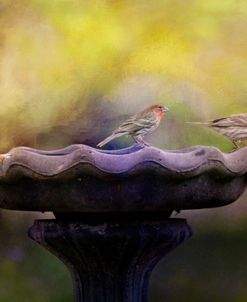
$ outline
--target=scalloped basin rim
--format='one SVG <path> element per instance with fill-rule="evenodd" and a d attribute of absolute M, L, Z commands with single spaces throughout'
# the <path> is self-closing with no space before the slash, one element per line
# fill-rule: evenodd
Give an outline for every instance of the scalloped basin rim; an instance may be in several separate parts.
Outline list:
<path fill-rule="evenodd" d="M 13 179 L 13 168 L 18 166 L 18 175 L 23 171 L 24 176 L 28 174 L 30 169 L 30 176 L 35 178 L 44 177 L 57 177 L 70 174 L 73 168 L 79 168 L 83 174 L 84 164 L 92 167 L 91 173 L 95 174 L 95 168 L 99 172 L 115 175 L 123 174 L 142 173 L 148 169 L 154 170 L 158 173 L 180 177 L 193 177 L 202 173 L 213 171 L 219 174 L 229 176 L 244 175 L 247 170 L 247 162 L 246 158 L 247 148 L 243 148 L 231 153 L 223 153 L 218 149 L 213 147 L 197 146 L 180 150 L 162 150 L 152 147 L 142 147 L 135 145 L 124 149 L 107 151 L 95 149 L 85 145 L 72 145 L 63 149 L 51 151 L 40 150 L 24 147 L 18 147 L 11 150 L 2 162 L 0 166 L 0 179 L 8 179 L 10 173 Z M 87 166 L 87 173 L 91 172 Z"/>
<path fill-rule="evenodd" d="M 142 147 L 135 145 L 125 149 L 108 151 L 95 149 L 85 145 L 72 145 L 63 149 L 50 151 L 38 150 L 26 147 L 18 147 L 1 156 L 0 169 L 0 207 L 7 209 L 33 211 L 47 211 L 73 213 L 91 212 L 95 213 L 118 212 L 160 212 L 169 213 L 174 210 L 209 208 L 226 205 L 238 199 L 245 189 L 246 185 L 247 161 L 247 147 L 235 151 L 231 153 L 223 153 L 218 148 L 203 146 L 197 146 L 180 150 L 162 150 L 152 147 Z"/>

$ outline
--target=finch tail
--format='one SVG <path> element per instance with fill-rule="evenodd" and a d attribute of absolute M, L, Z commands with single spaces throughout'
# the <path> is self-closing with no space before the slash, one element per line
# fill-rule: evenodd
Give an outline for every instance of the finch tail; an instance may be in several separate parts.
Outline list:
<path fill-rule="evenodd" d="M 114 133 L 108 137 L 99 143 L 98 142 L 97 147 L 101 148 L 102 147 L 112 140 L 114 140 L 114 139 L 119 137 L 123 135 L 123 133 L 119 133 L 115 134 Z"/>
<path fill-rule="evenodd" d="M 209 122 L 186 122 L 187 124 L 198 125 L 203 125 L 201 126 L 205 125 L 203 126 L 209 126 L 213 123 Z"/>

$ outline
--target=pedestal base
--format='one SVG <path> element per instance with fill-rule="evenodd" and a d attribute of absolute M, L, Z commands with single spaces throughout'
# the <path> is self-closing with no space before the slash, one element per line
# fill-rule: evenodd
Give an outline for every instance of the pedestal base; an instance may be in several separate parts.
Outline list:
<path fill-rule="evenodd" d="M 72 274 L 75 293 L 75 301 L 80 302 L 147 302 L 149 277 L 154 267 L 160 259 L 186 239 L 191 236 L 191 230 L 184 219 L 168 219 L 164 221 L 123 222 L 119 223 L 113 222 L 107 222 L 103 224 L 90 223 L 86 224 L 80 221 L 76 222 L 55 220 L 37 220 L 29 231 L 29 236 L 58 257 L 67 265 Z"/>

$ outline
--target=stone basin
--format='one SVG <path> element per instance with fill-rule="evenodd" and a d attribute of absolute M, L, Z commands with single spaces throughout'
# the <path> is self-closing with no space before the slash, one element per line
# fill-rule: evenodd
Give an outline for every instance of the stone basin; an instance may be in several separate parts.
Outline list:
<path fill-rule="evenodd" d="M 174 210 L 208 208 L 223 206 L 235 201 L 244 192 L 246 184 L 247 162 L 246 158 L 247 147 L 230 153 L 223 153 L 215 147 L 199 146 L 173 151 L 135 145 L 125 149 L 110 151 L 100 150 L 84 145 L 73 145 L 60 150 L 45 151 L 22 147 L 12 149 L 9 153 L 0 155 L 0 208 L 30 211 L 53 211 L 57 219 L 43 220 L 36 220 L 28 233 L 31 238 L 56 256 L 66 264 L 72 275 L 75 302 L 147 302 L 149 278 L 154 267 L 167 254 L 192 235 L 191 228 L 184 219 L 170 219 L 170 215 Z"/>
<path fill-rule="evenodd" d="M 3 155 L 0 165 L 0 207 L 5 209 L 35 211 L 51 211 L 57 213 L 134 212 L 165 212 L 169 214 L 174 210 L 208 208 L 226 205 L 238 199 L 245 189 L 246 183 L 247 161 L 247 147 L 235 151 L 231 153 L 224 153 L 213 147 L 200 146 L 174 151 L 158 149 L 154 147 L 142 147 L 135 145 L 125 149 L 109 151 L 96 149 L 85 145 L 72 145 L 63 149 L 52 151 L 45 151 L 24 147 L 18 147 Z"/>

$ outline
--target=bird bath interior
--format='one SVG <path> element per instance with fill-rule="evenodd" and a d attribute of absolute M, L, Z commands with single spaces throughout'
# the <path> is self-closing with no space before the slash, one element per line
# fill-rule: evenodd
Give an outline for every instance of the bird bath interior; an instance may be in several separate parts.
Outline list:
<path fill-rule="evenodd" d="M 50 220 L 36 220 L 29 231 L 29 236 L 61 259 L 68 267 L 72 275 L 76 301 L 95 301 L 99 302 L 118 301 L 147 301 L 148 281 L 152 270 L 158 261 L 174 248 L 191 236 L 191 229 L 184 219 L 170 219 L 171 212 L 186 209 L 210 208 L 231 204 L 244 192 L 246 184 L 247 161 L 246 156 L 247 148 L 243 148 L 231 153 L 226 154 L 213 147 L 198 146 L 176 151 L 166 151 L 151 147 L 141 147 L 137 145 L 122 150 L 106 151 L 95 149 L 85 145 L 73 145 L 63 149 L 52 151 L 44 151 L 23 147 L 15 148 L 3 156 L 0 165 L 0 207 L 6 209 L 29 211 L 52 211 L 57 219 Z"/>

